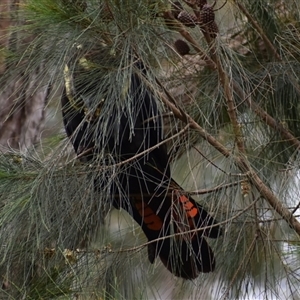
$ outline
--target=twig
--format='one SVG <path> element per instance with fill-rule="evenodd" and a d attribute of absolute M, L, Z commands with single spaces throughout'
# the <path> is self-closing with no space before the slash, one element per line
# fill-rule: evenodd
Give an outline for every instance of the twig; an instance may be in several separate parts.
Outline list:
<path fill-rule="evenodd" d="M 290 211 L 285 207 L 277 197 L 270 189 L 260 178 L 254 170 L 253 170 L 245 156 L 241 155 L 237 156 L 232 155 L 230 151 L 217 140 L 203 129 L 196 121 L 187 114 L 181 111 L 181 113 L 178 109 L 173 103 L 176 100 L 172 99 L 170 102 L 162 93 L 161 98 L 165 105 L 175 114 L 173 115 L 185 122 L 187 121 L 191 128 L 197 131 L 202 138 L 203 138 L 216 149 L 225 157 L 231 157 L 240 170 L 246 174 L 250 181 L 257 189 L 266 200 L 273 208 L 300 236 L 300 224 Z"/>
<path fill-rule="evenodd" d="M 281 58 L 276 49 L 272 43 L 269 39 L 265 34 L 264 31 L 258 23 L 251 15 L 249 11 L 240 3 L 236 0 L 234 0 L 235 3 L 244 14 L 252 25 L 257 31 L 260 35 L 266 45 L 271 51 L 276 59 L 280 61 L 281 61 Z"/>
<path fill-rule="evenodd" d="M 207 64 L 207 66 L 213 69 L 215 69 L 215 65 L 211 58 L 205 54 L 205 53 L 198 44 L 195 40 L 180 22 L 175 19 L 170 11 L 166 11 L 164 14 L 164 18 L 167 20 L 170 20 L 176 29 L 191 45 L 200 56 L 200 58 L 204 60 Z"/>
<path fill-rule="evenodd" d="M 153 243 L 156 243 L 163 240 L 170 238 L 187 234 L 191 234 L 199 231 L 203 231 L 203 232 L 214 227 L 219 227 L 219 226 L 227 224 L 237 218 L 241 215 L 248 210 L 256 203 L 257 199 L 254 201 L 240 212 L 228 219 L 224 221 L 211 225 L 182 232 L 175 233 L 152 240 L 137 246 L 129 248 L 111 252 L 126 252 L 135 251 L 140 249 Z"/>
<path fill-rule="evenodd" d="M 143 156 L 168 142 L 184 133 L 188 129 L 190 125 L 188 123 L 185 127 L 175 134 L 168 138 L 145 150 L 141 152 L 138 153 L 132 157 L 129 158 L 118 163 L 114 164 L 113 167 L 118 167 L 126 164 L 142 156 Z M 105 166 L 100 168 L 102 169 L 100 170 L 104 170 L 108 168 L 111 168 L 112 166 Z M 91 148 L 86 151 L 89 151 L 88 154 L 92 148 Z M 76 157 L 72 160 L 75 160 L 79 157 Z"/>
<path fill-rule="evenodd" d="M 244 209 L 239 213 L 232 217 L 226 220 L 213 225 L 203 227 L 190 230 L 183 232 L 175 233 L 167 236 L 161 237 L 151 241 L 149 241 L 138 246 L 120 250 L 111 252 L 129 252 L 138 250 L 150 244 L 170 238 L 187 234 L 194 233 L 200 231 L 204 231 L 208 229 L 226 224 L 231 221 L 237 218 L 252 207 L 256 202 L 255 201 L 252 203 Z"/>
<path fill-rule="evenodd" d="M 236 82 L 233 82 L 234 89 L 241 98 L 242 99 L 247 100 L 246 102 L 251 110 L 261 118 L 266 124 L 274 129 L 279 131 L 283 138 L 284 138 L 298 149 L 300 148 L 300 142 L 287 130 L 279 123 L 274 119 L 265 111 L 248 96 L 248 97 L 245 96 L 243 91 Z M 274 56 L 278 61 L 282 61 L 282 59 L 275 48 L 272 43 L 269 39 L 265 34 L 263 30 L 258 23 L 251 15 L 247 9 L 240 3 L 236 0 L 233 0 L 239 8 L 245 15 L 254 28 L 258 31 L 267 47 L 271 50 Z M 299 92 L 300 90 L 299 86 L 296 80 L 294 80 L 294 76 L 291 75 L 291 79 L 295 85 Z"/>
<path fill-rule="evenodd" d="M 238 95 L 248 106 L 256 115 L 260 117 L 262 121 L 266 123 L 267 125 L 280 132 L 281 136 L 287 141 L 296 147 L 296 149 L 300 149 L 300 141 L 285 128 L 272 117 L 264 110 L 253 100 L 251 96 L 246 96 L 244 92 L 237 82 L 233 80 L 232 83 L 234 90 Z"/>
<path fill-rule="evenodd" d="M 197 151 L 202 157 L 206 159 L 209 163 L 210 164 L 216 168 L 218 170 L 227 175 L 229 175 L 229 174 L 220 168 L 214 163 L 203 154 L 197 147 L 193 146 L 193 149 Z"/>
<path fill-rule="evenodd" d="M 218 191 L 224 189 L 235 186 L 241 183 L 241 179 L 240 181 L 236 181 L 231 183 L 225 184 L 221 184 L 213 188 L 207 189 L 203 189 L 195 191 L 187 192 L 188 195 L 200 195 L 204 194 L 213 193 Z"/>
<path fill-rule="evenodd" d="M 229 295 L 230 289 L 233 286 L 234 282 L 242 268 L 242 267 L 244 264 L 244 260 L 246 259 L 246 264 L 245 264 L 243 273 L 245 273 L 247 269 L 247 265 L 248 265 L 253 254 L 255 248 L 255 244 L 259 236 L 258 233 L 256 233 L 247 252 L 246 252 L 244 257 L 245 259 L 242 261 L 240 263 L 229 284 L 225 292 L 223 293 L 222 298 L 223 299 L 227 299 Z M 243 279 L 243 276 L 242 277 Z"/>
<path fill-rule="evenodd" d="M 237 117 L 236 108 L 233 97 L 233 93 L 232 82 L 224 70 L 216 54 L 214 54 L 213 57 L 216 64 L 221 84 L 222 84 L 224 90 L 225 98 L 227 102 L 227 110 L 233 127 L 233 131 L 236 139 L 236 143 L 239 151 L 239 155 L 241 154 L 245 154 L 245 149 L 244 140 L 240 124 Z"/>

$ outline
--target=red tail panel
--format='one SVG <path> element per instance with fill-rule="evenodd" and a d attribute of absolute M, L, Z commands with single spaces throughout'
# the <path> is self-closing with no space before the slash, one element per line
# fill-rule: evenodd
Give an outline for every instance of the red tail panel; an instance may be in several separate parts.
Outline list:
<path fill-rule="evenodd" d="M 153 241 L 148 248 L 148 254 L 150 262 L 153 263 L 155 258 L 159 255 L 160 259 L 170 272 L 176 276 L 188 279 L 193 279 L 197 277 L 200 272 L 212 272 L 215 267 L 215 259 L 213 253 L 204 236 L 209 236 L 210 233 L 208 229 L 204 230 L 200 228 L 213 224 L 214 220 L 208 214 L 198 203 L 184 195 L 178 191 L 174 191 L 165 197 L 152 197 L 148 196 L 138 200 L 135 197 L 132 214 L 136 221 L 142 228 L 149 241 Z"/>

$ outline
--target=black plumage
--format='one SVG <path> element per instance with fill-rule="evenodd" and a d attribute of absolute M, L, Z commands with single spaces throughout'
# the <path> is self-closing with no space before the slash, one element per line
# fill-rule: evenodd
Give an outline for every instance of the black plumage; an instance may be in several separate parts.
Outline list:
<path fill-rule="evenodd" d="M 213 253 L 204 237 L 217 238 L 221 232 L 220 228 L 216 226 L 205 230 L 200 228 L 216 224 L 215 220 L 195 201 L 186 195 L 179 185 L 171 177 L 168 154 L 165 144 L 157 145 L 163 141 L 163 123 L 161 114 L 154 96 L 147 87 L 147 73 L 141 64 L 135 63 L 131 76 L 127 81 L 128 85 L 124 87 L 125 95 L 120 95 L 126 103 L 126 110 L 116 104 L 118 99 L 105 98 L 104 100 L 97 93 L 90 92 L 94 85 L 90 84 L 88 89 L 76 89 L 76 82 L 74 78 L 74 94 L 70 94 L 70 79 L 65 80 L 66 85 L 62 97 L 62 111 L 65 128 L 77 154 L 82 161 L 92 162 L 104 150 L 118 163 L 122 165 L 120 170 L 111 187 L 111 191 L 114 207 L 126 210 L 141 227 L 147 238 L 151 242 L 148 247 L 148 256 L 151 264 L 158 255 L 163 263 L 174 275 L 188 279 L 194 279 L 202 272 L 209 272 L 215 269 L 215 261 Z M 98 98 L 99 106 L 89 110 L 84 99 L 92 96 Z M 101 189 L 104 182 L 95 180 L 95 187 Z M 173 234 L 176 236 L 163 239 L 159 239 Z M 105 133 L 100 131 L 106 127 Z M 76 76 L 75 72 L 69 76 Z"/>

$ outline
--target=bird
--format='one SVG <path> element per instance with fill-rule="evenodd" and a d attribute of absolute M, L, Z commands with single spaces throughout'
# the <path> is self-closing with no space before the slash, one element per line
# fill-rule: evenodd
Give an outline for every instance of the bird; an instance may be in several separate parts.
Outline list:
<path fill-rule="evenodd" d="M 175 276 L 190 280 L 197 278 L 200 273 L 206 273 L 214 271 L 216 263 L 214 254 L 206 238 L 217 238 L 222 234 L 222 230 L 217 221 L 197 202 L 181 188 L 171 176 L 170 159 L 164 137 L 162 113 L 155 95 L 149 88 L 147 81 L 148 72 L 142 62 L 135 60 L 132 69 L 123 89 L 118 97 L 114 93 L 104 97 L 95 86 L 99 83 L 100 78 L 95 80 L 87 87 L 75 76 L 91 75 L 91 71 L 87 72 L 86 68 L 77 61 L 77 72 L 73 71 L 66 64 L 64 72 L 64 86 L 61 98 L 62 113 L 65 130 L 79 159 L 83 162 L 93 163 L 101 153 L 107 153 L 121 166 L 111 185 L 112 205 L 117 209 L 123 209 L 130 215 L 141 228 L 148 240 L 147 244 L 149 261 L 153 264 L 158 256 L 164 266 Z M 100 191 L 103 187 L 103 179 L 93 183 Z M 117 105 L 118 101 L 122 103 L 126 102 L 127 110 Z M 94 103 L 92 110 L 87 102 Z M 89 97 L 93 97 L 93 101 L 87 101 Z"/>

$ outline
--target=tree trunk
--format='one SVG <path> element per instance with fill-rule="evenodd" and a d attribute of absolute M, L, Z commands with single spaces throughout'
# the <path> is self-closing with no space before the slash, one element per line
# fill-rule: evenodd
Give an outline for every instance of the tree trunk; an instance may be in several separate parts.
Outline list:
<path fill-rule="evenodd" d="M 12 27 L 17 25 L 21 22 L 17 14 L 17 10 L 20 1 L 6 0 L 0 6 L 0 46 L 2 51 L 0 51 L 0 144 L 1 150 L 5 151 L 9 148 L 24 151 L 33 145 L 37 140 L 43 124 L 45 116 L 45 106 L 48 98 L 49 84 L 41 84 L 40 80 L 42 72 L 45 73 L 42 62 L 28 73 L 20 71 L 20 64 L 27 64 L 21 61 L 9 62 L 7 58 L 9 53 L 15 54 L 24 48 L 28 42 L 28 38 L 23 38 L 20 30 L 13 32 Z M 27 70 L 25 66 L 22 70 Z"/>

